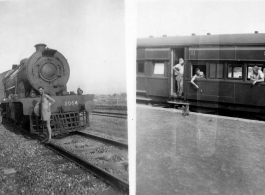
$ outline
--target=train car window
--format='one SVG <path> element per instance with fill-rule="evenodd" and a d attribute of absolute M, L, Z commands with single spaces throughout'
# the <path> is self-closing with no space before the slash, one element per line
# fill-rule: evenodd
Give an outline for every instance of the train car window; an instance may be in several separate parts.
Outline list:
<path fill-rule="evenodd" d="M 205 73 L 204 74 L 205 79 L 207 74 L 206 69 L 206 65 L 192 65 L 191 74 L 192 72 L 191 78 L 194 74 L 195 76 L 196 70 L 196 68 L 199 68 L 201 72 Z"/>
<path fill-rule="evenodd" d="M 137 65 L 137 73 L 142 74 L 144 74 L 145 70 L 144 72 L 145 69 L 144 66 L 144 62 L 138 62 Z"/>
<path fill-rule="evenodd" d="M 216 78 L 223 78 L 223 64 L 219 63 L 217 65 L 217 71 Z"/>
<path fill-rule="evenodd" d="M 210 72 L 209 77 L 212 78 L 216 78 L 218 79 L 223 78 L 223 64 L 219 63 L 210 63 Z"/>
<path fill-rule="evenodd" d="M 163 76 L 164 76 L 164 63 L 159 62 L 155 62 L 154 65 L 154 75 Z"/>
<path fill-rule="evenodd" d="M 216 78 L 216 63 L 210 63 L 210 78 Z"/>
<path fill-rule="evenodd" d="M 265 69 L 263 66 L 262 68 L 262 64 L 248 64 L 251 65 L 247 67 L 247 80 L 250 80 L 250 75 L 251 75 L 253 71 L 253 67 L 256 66 L 260 67 L 259 68 L 259 70 L 263 71 L 264 73 Z"/>
<path fill-rule="evenodd" d="M 231 78 L 242 79 L 242 73 L 243 69 L 242 66 L 238 65 L 229 64 L 228 67 L 228 78 Z"/>

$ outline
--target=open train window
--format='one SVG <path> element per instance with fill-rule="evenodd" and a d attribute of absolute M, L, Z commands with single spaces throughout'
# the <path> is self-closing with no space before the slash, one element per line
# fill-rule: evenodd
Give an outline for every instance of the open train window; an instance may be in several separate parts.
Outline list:
<path fill-rule="evenodd" d="M 164 76 L 164 74 L 165 64 L 162 62 L 155 62 L 153 63 L 154 67 L 154 71 L 153 75 L 156 76 Z"/>
<path fill-rule="evenodd" d="M 234 64 L 228 64 L 228 78 L 237 79 L 242 79 L 242 75 L 243 75 L 242 73 L 243 69 L 242 65 Z"/>
<path fill-rule="evenodd" d="M 142 62 L 137 62 L 137 73 L 140 74 L 144 74 L 145 73 L 145 69 L 144 64 L 146 63 Z"/>
<path fill-rule="evenodd" d="M 253 71 L 253 67 L 256 66 L 260 67 L 259 68 L 259 70 L 261 70 L 265 75 L 265 68 L 263 64 L 248 64 L 247 69 L 247 80 L 250 80 L 250 75 L 251 75 Z"/>
<path fill-rule="evenodd" d="M 193 77 L 196 73 L 196 69 L 199 68 L 201 72 L 203 72 L 205 79 L 207 74 L 206 73 L 206 65 L 192 65 L 191 72 L 192 73 L 191 77 Z"/>
<path fill-rule="evenodd" d="M 223 64 L 221 63 L 210 63 L 210 72 L 209 76 L 210 78 L 214 78 L 218 79 L 223 78 Z"/>

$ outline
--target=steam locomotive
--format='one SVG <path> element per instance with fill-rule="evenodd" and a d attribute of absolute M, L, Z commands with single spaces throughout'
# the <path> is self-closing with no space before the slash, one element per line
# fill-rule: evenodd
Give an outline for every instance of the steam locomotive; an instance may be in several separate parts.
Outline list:
<path fill-rule="evenodd" d="M 173 105 L 176 104 L 188 104 L 195 107 L 203 107 L 209 109 L 216 109 L 241 111 L 258 114 L 265 114 L 265 82 L 258 83 L 253 86 L 250 77 L 254 66 L 258 66 L 261 71 L 265 72 L 265 34 L 256 32 L 251 34 L 197 35 L 193 34 L 190 36 L 155 37 L 143 38 L 137 40 L 137 101 L 151 102 L 160 102 Z M 184 97 L 181 98 L 176 95 L 175 86 L 175 76 L 172 67 L 177 64 L 180 58 L 185 59 L 183 80 L 184 82 Z M 196 89 L 190 82 L 198 67 L 205 75 L 205 79 L 195 79 L 199 89 Z"/>
<path fill-rule="evenodd" d="M 40 100 L 38 89 L 39 86 L 44 87 L 45 93 L 51 96 L 55 99 L 55 103 L 51 109 L 51 121 L 52 135 L 66 133 L 86 128 L 89 124 L 89 112 L 92 112 L 94 108 L 94 95 L 82 95 L 82 90 L 78 88 L 77 93 L 71 92 L 67 92 L 67 84 L 70 74 L 70 67 L 65 57 L 61 53 L 56 50 L 47 48 L 45 44 L 37 44 L 35 46 L 36 50 L 29 58 L 21 60 L 19 65 L 13 65 L 11 70 L 4 72 L 0 74 L 0 97 L 1 107 L 4 113 L 4 117 L 16 124 L 29 129 L 31 133 L 39 134 L 43 131 L 43 127 L 36 103 Z"/>

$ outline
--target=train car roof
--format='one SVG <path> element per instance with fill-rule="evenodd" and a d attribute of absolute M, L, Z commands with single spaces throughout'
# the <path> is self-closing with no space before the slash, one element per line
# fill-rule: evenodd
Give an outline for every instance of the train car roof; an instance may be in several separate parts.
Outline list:
<path fill-rule="evenodd" d="M 222 45 L 231 45 L 229 46 L 246 45 L 254 46 L 261 45 L 265 46 L 265 33 L 254 33 L 252 34 L 234 34 L 212 35 L 197 35 L 185 36 L 163 37 L 159 37 L 141 38 L 137 39 L 137 47 L 161 47 L 194 46 L 206 46 L 212 45 L 210 46 L 217 45 L 215 46 Z"/>

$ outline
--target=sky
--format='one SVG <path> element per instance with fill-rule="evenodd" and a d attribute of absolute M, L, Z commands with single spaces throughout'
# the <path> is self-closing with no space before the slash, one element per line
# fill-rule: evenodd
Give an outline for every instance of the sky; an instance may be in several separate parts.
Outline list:
<path fill-rule="evenodd" d="M 16 1 L 0 1 L 0 73 L 12 68 L 12 64 L 19 64 L 21 59 L 30 57 L 35 51 L 34 45 L 41 43 L 45 43 L 49 48 L 57 50 L 64 55 L 68 61 L 70 68 L 70 78 L 67 85 L 69 91 L 75 91 L 79 87 L 83 90 L 85 94 L 109 94 L 126 92 L 126 77 L 125 54 L 125 18 L 124 0 L 50 0 L 20 1 Z"/>
<path fill-rule="evenodd" d="M 261 0 L 244 1 L 240 0 L 184 0 L 138 0 L 137 7 L 137 38 L 146 38 L 150 36 L 161 37 L 164 35 L 170 36 L 183 35 L 190 35 L 194 33 L 197 35 L 206 35 L 207 33 L 216 34 L 227 34 L 250 33 L 257 31 L 260 33 L 265 33 L 265 27 L 264 23 L 265 19 L 265 14 L 264 9 L 265 5 L 265 1 Z"/>

